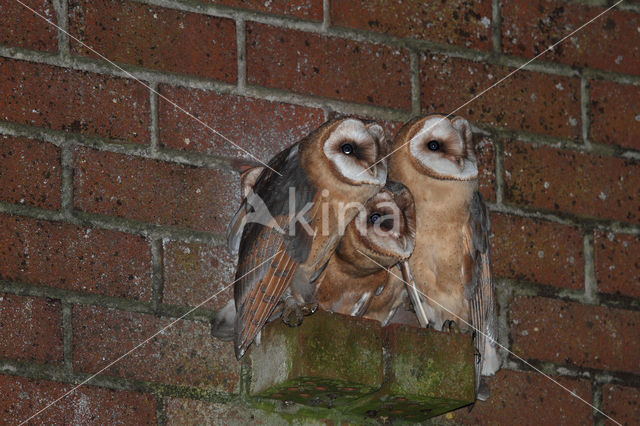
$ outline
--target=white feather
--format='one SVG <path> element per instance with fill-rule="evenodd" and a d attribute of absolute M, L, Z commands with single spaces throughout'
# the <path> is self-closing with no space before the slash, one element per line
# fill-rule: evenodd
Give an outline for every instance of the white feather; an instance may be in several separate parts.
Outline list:
<path fill-rule="evenodd" d="M 477 164 L 475 159 L 463 158 L 464 166 L 461 171 L 457 164 L 446 158 L 438 151 L 430 151 L 425 148 L 425 142 L 432 140 L 454 140 L 460 145 L 459 148 L 464 153 L 464 141 L 461 134 L 454 128 L 450 120 L 444 117 L 435 116 L 426 120 L 423 126 L 409 142 L 411 154 L 417 159 L 426 167 L 439 175 L 446 177 L 464 180 L 468 180 L 476 178 L 478 174 Z"/>
<path fill-rule="evenodd" d="M 360 144 L 369 143 L 375 143 L 371 134 L 360 120 L 351 119 L 347 119 L 338 126 L 324 143 L 323 151 L 327 158 L 334 163 L 341 174 L 351 181 L 357 184 L 361 184 L 384 185 L 387 178 L 387 171 L 386 162 L 382 161 L 369 170 L 375 172 L 375 176 L 371 176 L 366 169 L 345 155 L 337 155 L 332 150 L 337 141 L 348 139 Z"/>

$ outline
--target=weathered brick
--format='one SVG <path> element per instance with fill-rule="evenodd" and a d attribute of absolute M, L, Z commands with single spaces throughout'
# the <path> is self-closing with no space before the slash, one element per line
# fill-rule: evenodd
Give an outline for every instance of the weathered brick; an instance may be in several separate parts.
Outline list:
<path fill-rule="evenodd" d="M 57 50 L 57 33 L 56 28 L 52 25 L 47 23 L 42 17 L 46 18 L 55 24 L 57 23 L 56 13 L 51 0 L 36 0 L 26 3 L 29 7 L 42 16 L 40 17 L 16 1 L 4 1 L 0 3 L 0 44 L 42 51 L 53 51 Z"/>
<path fill-rule="evenodd" d="M 636 423 L 640 416 L 640 389 L 624 386 L 604 384 L 602 387 L 602 410 L 608 415 L 620 423 L 630 425 Z M 606 420 L 604 424 L 613 425 L 613 422 Z"/>
<path fill-rule="evenodd" d="M 150 296 L 151 280 L 151 255 L 148 241 L 144 238 L 113 231 L 95 229 L 13 216 L 0 215 L 0 241 L 4 241 L 0 248 L 0 279 L 117 297 L 123 297 L 141 300 L 148 300 Z"/>
<path fill-rule="evenodd" d="M 232 82 L 236 81 L 237 68 L 236 57 L 235 24 L 233 20 L 215 17 L 129 2 L 106 0 L 72 0 L 69 5 L 69 23 L 70 33 L 112 61 L 161 70 Z M 71 44 L 73 53 L 81 55 L 98 57 L 91 50 L 72 40 Z"/>
<path fill-rule="evenodd" d="M 222 157 L 233 157 L 248 160 L 254 163 L 258 160 L 266 162 L 274 155 L 304 137 L 324 121 L 323 111 L 319 109 L 238 96 L 218 94 L 210 91 L 162 85 L 159 89 L 161 93 L 223 135 L 245 151 L 235 146 L 161 98 L 159 104 L 159 139 L 162 146 L 176 149 L 202 152 Z"/>
<path fill-rule="evenodd" d="M 29 424 L 66 424 L 75 425 L 98 424 L 156 424 L 156 404 L 154 395 L 128 391 L 120 391 L 84 385 L 54 404 L 29 422 Z M 0 392 L 3 396 L 0 400 L 0 418 L 9 424 L 17 424 L 24 421 L 38 412 L 72 389 L 74 385 L 5 375 L 0 375 Z"/>
<path fill-rule="evenodd" d="M 488 89 L 516 69 L 455 58 L 450 58 L 437 54 L 423 54 L 421 60 L 420 78 L 421 84 L 421 105 L 424 112 L 450 113 L 454 111 L 470 120 L 490 124 L 498 127 L 577 139 L 581 136 L 580 122 L 579 79 L 520 70 L 481 95 L 484 90 Z M 476 96 L 480 97 L 471 101 Z"/>
<path fill-rule="evenodd" d="M 533 372 L 520 372 L 502 369 L 495 376 L 486 378 L 492 394 L 486 402 L 477 401 L 471 411 L 466 408 L 460 409 L 448 416 L 457 424 L 473 425 L 482 424 L 532 424 L 581 425 L 592 424 L 592 408 L 572 395 L 567 391 L 540 374 Z M 552 378 L 589 403 L 592 404 L 591 387 L 589 381 L 580 379 L 571 379 L 555 376 Z"/>
<path fill-rule="evenodd" d="M 492 260 L 493 272 L 497 277 L 513 279 L 581 290 L 584 286 L 584 271 L 583 238 L 581 231 L 572 227 L 545 221 L 495 213 L 491 215 L 492 229 Z"/>
<path fill-rule="evenodd" d="M 512 301 L 510 308 L 511 335 L 513 340 L 512 351 L 525 358 L 552 362 L 566 365 L 635 373 L 640 373 L 640 341 L 636 338 L 640 333 L 640 312 L 623 310 L 597 306 L 586 305 L 539 297 L 518 297 Z"/>
<path fill-rule="evenodd" d="M 158 224 L 183 227 L 212 232 L 223 232 L 239 201 L 238 177 L 233 173 L 225 171 L 194 167 L 83 148 L 78 147 L 74 157 L 74 207 L 87 212 L 121 217 Z"/>
<path fill-rule="evenodd" d="M 441 2 L 400 2 L 393 0 L 369 1 L 361 0 L 357 1 L 331 1 L 331 25 L 361 29 L 395 36 L 412 38 L 487 50 L 491 48 L 491 1 L 484 0 Z"/>
<path fill-rule="evenodd" d="M 0 111 L 0 120 L 109 138 L 123 139 L 130 142 L 147 143 L 149 139 L 149 99 L 148 90 L 136 81 L 120 78 L 77 71 L 46 65 L 0 58 L 0 93 L 4 99 Z"/>
<path fill-rule="evenodd" d="M 587 67 L 640 75 L 640 34 L 637 30 L 640 25 L 640 15 L 632 12 L 626 12 L 614 9 L 586 26 L 556 47 L 552 53 L 545 53 L 540 60 L 550 60 L 579 67 Z M 578 3 L 569 3 L 558 0 L 517 0 L 506 2 L 502 6 L 502 43 L 504 53 L 527 57 L 535 56 L 605 11 L 606 7 L 591 7 Z"/>
<path fill-rule="evenodd" d="M 56 364 L 61 364 L 63 359 L 62 316 L 60 302 L 49 299 L 26 297 L 0 293 L 0 357 L 15 359 L 23 361 L 33 361 Z"/>
<path fill-rule="evenodd" d="M 59 148 L 51 144 L 30 139 L 1 135 L 0 140 L 0 200 L 20 204 L 34 206 L 49 209 L 59 209 L 61 204 L 61 156 Z"/>
<path fill-rule="evenodd" d="M 95 373 L 123 354 L 129 351 L 159 331 L 166 328 L 163 332 L 123 358 L 102 374 L 108 375 L 169 384 L 190 386 L 226 392 L 235 392 L 239 389 L 240 365 L 233 356 L 232 342 L 222 342 L 211 337 L 209 324 L 186 320 L 180 320 L 169 326 L 175 320 L 168 318 L 158 318 L 151 315 L 134 313 L 96 307 L 76 305 L 73 310 L 74 368 L 87 373 Z"/>
<path fill-rule="evenodd" d="M 233 296 L 233 283 L 235 272 L 235 265 L 234 258 L 225 247 L 215 247 L 171 241 L 165 241 L 163 245 L 164 253 L 164 280 L 163 303 L 182 305 L 197 306 L 217 293 L 217 296 L 201 306 L 206 308 L 221 309 Z"/>
<path fill-rule="evenodd" d="M 628 235 L 609 233 L 598 231 L 595 235 L 594 244 L 595 268 L 598 290 L 605 293 L 614 294 L 620 294 L 633 297 L 640 298 L 640 237 Z"/>
<path fill-rule="evenodd" d="M 407 51 L 381 45 L 354 41 L 268 26 L 249 22 L 247 26 L 247 83 L 349 101 L 410 110 L 411 104 L 409 69 L 409 56 Z"/>
<path fill-rule="evenodd" d="M 175 398 L 165 398 L 165 409 L 167 420 L 167 425 L 183 425 L 187 424 L 208 425 L 222 425 L 241 424 L 285 426 L 291 424 L 289 421 L 275 413 L 271 413 L 260 410 L 226 404 Z M 304 425 L 325 424 L 320 422 L 314 422 L 312 418 L 304 418 Z"/>
<path fill-rule="evenodd" d="M 583 153 L 514 141 L 506 144 L 504 151 L 505 190 L 505 199 L 509 202 L 551 210 L 577 214 L 583 216 L 617 220 L 637 223 L 640 219 L 640 193 L 634 189 L 640 187 L 640 177 L 637 161 Z"/>
<path fill-rule="evenodd" d="M 615 145 L 640 151 L 640 139 L 638 135 L 640 131 L 640 86 L 626 85 L 611 82 L 594 80 L 590 82 L 590 118 L 591 122 L 590 135 L 593 142 Z"/>
<path fill-rule="evenodd" d="M 485 201 L 495 201 L 496 197 L 496 184 L 495 161 L 495 146 L 493 140 L 488 137 L 474 137 L 475 150 L 478 163 L 478 187 Z"/>
<path fill-rule="evenodd" d="M 323 4 L 322 0 L 274 0 L 269 1 L 259 0 L 203 0 L 209 3 L 213 3 L 236 8 L 252 10 L 277 15 L 283 15 L 303 19 L 319 21 L 323 18 Z"/>

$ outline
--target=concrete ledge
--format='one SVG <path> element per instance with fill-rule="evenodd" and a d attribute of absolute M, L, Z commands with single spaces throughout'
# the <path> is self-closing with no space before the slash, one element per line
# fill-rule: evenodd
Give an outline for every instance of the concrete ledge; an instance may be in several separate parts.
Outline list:
<path fill-rule="evenodd" d="M 383 328 L 383 349 L 385 357 L 385 368 L 383 384 L 380 390 L 355 402 L 349 409 L 349 413 L 373 417 L 385 416 L 391 418 L 399 418 L 412 421 L 420 421 L 461 407 L 473 403 L 475 399 L 474 384 L 474 352 L 471 336 L 467 334 L 451 334 L 438 332 L 432 329 L 424 329 L 395 324 Z"/>
<path fill-rule="evenodd" d="M 262 329 L 262 345 L 252 345 L 247 354 L 251 377 L 249 391 L 251 396 L 296 402 L 304 405 L 339 409 L 346 413 L 370 417 L 383 416 L 411 421 L 418 421 L 444 413 L 474 402 L 473 348 L 471 336 L 467 334 L 450 334 L 395 324 L 382 328 L 378 322 L 320 311 L 305 319 L 301 327 L 291 328 L 276 320 Z"/>
<path fill-rule="evenodd" d="M 251 379 L 250 390 L 251 395 L 291 401 L 314 406 L 333 407 L 345 404 L 372 393 L 381 387 L 383 376 L 382 330 L 377 322 L 319 311 L 306 318 L 300 327 L 291 328 L 279 321 L 272 322 L 262 330 L 262 345 L 252 345 L 247 354 L 250 363 Z"/>

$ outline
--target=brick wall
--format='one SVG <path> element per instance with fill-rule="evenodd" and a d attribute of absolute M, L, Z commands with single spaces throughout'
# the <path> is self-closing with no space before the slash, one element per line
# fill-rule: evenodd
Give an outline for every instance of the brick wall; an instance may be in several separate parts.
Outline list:
<path fill-rule="evenodd" d="M 224 248 L 224 228 L 239 201 L 237 165 L 249 158 L 242 148 L 264 159 L 306 134 L 334 111 L 379 119 L 391 132 L 416 113 L 455 109 L 608 7 L 609 1 L 499 0 L 427 2 L 308 0 L 191 0 L 187 1 L 21 0 L 73 35 L 71 39 L 13 0 L 0 0 L 0 287 L 0 417 L 5 424 L 23 420 L 225 286 L 231 280 L 235 260 Z M 500 85 L 459 110 L 486 135 L 479 147 L 483 165 L 481 186 L 493 213 L 494 270 L 498 278 L 500 343 L 621 423 L 631 423 L 640 416 L 640 105 L 640 2 L 627 1 Z M 246 399 L 247 377 L 228 345 L 210 338 L 208 320 L 232 291 L 228 290 L 101 374 L 38 418 L 47 423 L 137 423 L 232 422 L 341 421 L 336 413 L 261 404 L 263 412 Z M 466 409 L 441 417 L 438 422 L 603 424 L 599 414 L 513 356 L 505 355 L 505 367 L 491 382 L 493 397 L 469 413 Z M 167 100 L 171 100 L 236 143 L 242 150 L 224 141 Z M 74 38 L 120 65 L 118 70 Z"/>

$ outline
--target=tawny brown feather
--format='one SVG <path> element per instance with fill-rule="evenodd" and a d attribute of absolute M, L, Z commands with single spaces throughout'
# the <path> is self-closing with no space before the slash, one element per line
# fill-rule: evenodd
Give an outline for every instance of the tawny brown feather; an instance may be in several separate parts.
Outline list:
<path fill-rule="evenodd" d="M 489 220 L 486 208 L 478 191 L 477 180 L 477 162 L 473 148 L 471 126 L 464 118 L 433 115 L 417 118 L 404 125 L 393 140 L 393 153 L 390 163 L 390 177 L 403 183 L 410 189 L 415 199 L 417 227 L 416 247 L 409 263 L 419 291 L 423 296 L 423 304 L 431 326 L 441 329 L 445 321 L 453 320 L 463 332 L 476 330 L 476 345 L 482 364 L 477 367 L 477 390 L 480 384 L 479 375 L 486 365 L 485 372 L 492 374 L 497 368 L 497 355 L 494 347 L 488 348 L 487 341 L 494 345 L 495 331 L 493 282 L 491 278 L 488 238 Z M 487 340 L 482 335 L 490 335 Z"/>
<path fill-rule="evenodd" d="M 230 321 L 227 308 L 222 317 L 217 316 L 212 323 L 212 334 L 227 337 L 228 322 L 233 320 L 236 355 L 239 359 L 256 337 L 263 325 L 277 314 L 280 307 L 302 306 L 312 301 L 314 279 L 326 264 L 337 245 L 345 226 L 357 213 L 357 209 L 348 209 L 344 213 L 343 226 L 338 218 L 343 210 L 339 203 L 356 202 L 363 203 L 381 188 L 386 180 L 386 162 L 378 163 L 382 152 L 386 152 L 382 128 L 376 124 L 366 124 L 357 119 L 341 118 L 326 123 L 301 141 L 277 155 L 269 163 L 269 169 L 249 170 L 243 174 L 242 182 L 245 198 L 230 227 L 228 238 L 231 249 L 237 251 L 239 256 L 234 293 L 236 314 Z M 349 156 L 340 149 L 343 143 L 353 144 L 353 156 Z M 273 215 L 274 220 L 256 220 L 258 210 L 268 216 Z M 293 218 L 302 215 L 311 228 L 306 227 Z M 360 174 L 362 161 L 371 172 Z M 288 212 L 291 201 L 295 204 L 294 211 Z"/>
<path fill-rule="evenodd" d="M 365 209 L 358 214 L 345 230 L 345 234 L 318 281 L 315 295 L 321 308 L 328 311 L 349 315 L 366 317 L 387 323 L 406 298 L 402 282 L 391 273 L 387 269 L 408 258 L 413 249 L 415 234 L 415 212 L 410 192 L 403 186 L 396 183 L 388 183 L 386 187 L 368 201 L 365 205 Z M 370 219 L 375 216 L 380 221 L 377 226 Z M 396 268 L 395 275 L 400 274 Z"/>

